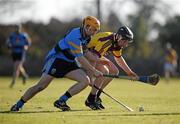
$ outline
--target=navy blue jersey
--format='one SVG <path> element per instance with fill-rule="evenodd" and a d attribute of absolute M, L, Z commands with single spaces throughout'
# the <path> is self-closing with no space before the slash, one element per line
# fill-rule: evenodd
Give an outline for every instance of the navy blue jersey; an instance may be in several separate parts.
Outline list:
<path fill-rule="evenodd" d="M 14 32 L 14 33 L 11 34 L 8 39 L 8 45 L 11 49 L 13 54 L 14 53 L 23 53 L 25 51 L 24 46 L 27 46 L 25 45 L 29 46 L 30 44 L 30 42 L 28 40 L 28 35 L 24 33 L 20 33 L 18 34 Z"/>
<path fill-rule="evenodd" d="M 49 58 L 53 57 L 58 58 L 60 58 L 67 61 L 72 62 L 73 62 L 76 57 L 79 57 L 83 55 L 82 44 L 85 44 L 87 41 L 87 39 L 83 38 L 81 31 L 81 28 L 74 28 L 66 34 L 62 39 L 58 41 L 57 45 L 51 50 L 49 52 L 46 58 L 46 60 Z"/>

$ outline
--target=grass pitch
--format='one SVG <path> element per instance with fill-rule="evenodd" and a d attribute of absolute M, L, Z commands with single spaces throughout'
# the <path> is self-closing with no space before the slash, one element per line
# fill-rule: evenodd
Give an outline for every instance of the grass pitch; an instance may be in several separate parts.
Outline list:
<path fill-rule="evenodd" d="M 121 124 L 132 124 L 136 123 L 141 124 L 180 124 L 180 79 L 172 79 L 168 84 L 162 79 L 157 86 L 153 86 L 145 84 L 139 82 L 123 80 L 114 80 L 104 91 L 127 105 L 135 110 L 134 112 L 129 112 L 124 108 L 120 105 L 115 102 L 108 97 L 102 94 L 103 103 L 107 108 L 104 110 L 92 111 L 84 105 L 84 102 L 88 94 L 89 94 L 90 88 L 85 89 L 84 91 L 77 95 L 71 98 L 67 103 L 71 107 L 72 111 L 66 112 L 62 112 L 57 109 L 53 107 L 53 102 L 69 88 L 74 82 L 66 79 L 56 79 L 51 83 L 47 89 L 46 89 L 29 101 L 28 101 L 20 112 L 14 113 L 9 112 L 10 107 L 16 102 L 25 91 L 28 88 L 38 81 L 38 78 L 33 78 L 29 79 L 26 85 L 22 84 L 20 78 L 17 82 L 14 88 L 10 90 L 9 85 L 12 78 L 4 77 L 0 77 L 0 124 L 60 124 Z M 139 112 L 138 110 L 140 106 L 143 106 L 145 110 L 144 112 Z"/>

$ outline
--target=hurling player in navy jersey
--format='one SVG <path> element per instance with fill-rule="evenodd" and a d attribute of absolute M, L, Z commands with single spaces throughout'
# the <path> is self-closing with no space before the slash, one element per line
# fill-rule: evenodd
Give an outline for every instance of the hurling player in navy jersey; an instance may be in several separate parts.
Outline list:
<path fill-rule="evenodd" d="M 21 25 L 15 25 L 15 31 L 13 33 L 12 32 L 8 38 L 7 43 L 8 47 L 11 51 L 11 53 L 13 61 L 13 76 L 12 81 L 10 85 L 10 89 L 11 88 L 14 86 L 17 76 L 18 78 L 20 73 L 21 74 L 23 78 L 23 82 L 25 85 L 26 81 L 26 78 L 27 80 L 28 76 L 23 66 L 23 64 L 25 60 L 26 52 L 28 49 L 31 43 L 31 41 L 27 34 L 23 32 L 22 33 Z"/>
<path fill-rule="evenodd" d="M 46 57 L 42 75 L 39 81 L 34 86 L 30 87 L 18 101 L 11 107 L 11 111 L 19 111 L 28 100 L 29 100 L 35 95 L 47 87 L 51 82 L 54 78 L 60 78 L 64 77 L 73 80 L 77 82 L 72 86 L 61 96 L 54 102 L 54 106 L 59 109 L 63 111 L 67 111 L 71 109 L 70 108 L 66 103 L 68 99 L 77 94 L 87 87 L 88 85 L 92 85 L 89 77 L 86 73 L 86 72 L 77 66 L 76 60 L 81 63 L 82 67 L 91 72 L 96 77 L 102 76 L 103 74 L 99 71 L 94 68 L 84 56 L 82 46 L 88 42 L 91 36 L 97 33 L 100 28 L 100 24 L 99 20 L 92 16 L 86 16 L 88 17 L 84 18 L 82 27 L 74 28 L 71 30 L 61 39 L 59 41 L 55 46 L 55 47 L 51 49 Z"/>

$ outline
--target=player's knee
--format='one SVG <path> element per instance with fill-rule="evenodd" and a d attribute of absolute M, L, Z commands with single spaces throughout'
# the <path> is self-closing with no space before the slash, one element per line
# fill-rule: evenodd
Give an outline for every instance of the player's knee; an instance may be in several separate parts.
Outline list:
<path fill-rule="evenodd" d="M 118 69 L 114 69 L 112 70 L 111 70 L 110 74 L 117 75 L 119 74 L 119 70 Z"/>
<path fill-rule="evenodd" d="M 103 74 L 109 74 L 110 71 L 109 70 L 106 66 L 101 72 L 103 72 Z"/>
<path fill-rule="evenodd" d="M 85 77 L 82 81 L 82 85 L 85 89 L 91 82 L 90 81 L 90 78 L 89 77 Z"/>

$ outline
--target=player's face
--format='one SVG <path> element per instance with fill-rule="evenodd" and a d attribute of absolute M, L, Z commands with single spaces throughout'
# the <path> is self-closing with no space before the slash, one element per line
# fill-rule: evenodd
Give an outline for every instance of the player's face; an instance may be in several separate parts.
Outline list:
<path fill-rule="evenodd" d="M 117 34 L 113 36 L 115 37 L 114 38 L 117 43 L 118 43 L 118 47 L 119 46 L 122 48 L 124 48 L 128 46 L 129 42 L 127 39 L 123 39 L 121 35 Z"/>
<path fill-rule="evenodd" d="M 121 39 L 118 43 L 118 45 L 122 48 L 124 48 L 128 46 L 129 42 L 130 41 L 126 40 Z"/>
<path fill-rule="evenodd" d="M 19 33 L 21 29 L 20 28 L 19 26 L 15 26 L 15 32 Z"/>
<path fill-rule="evenodd" d="M 100 30 L 98 29 L 90 26 L 86 26 L 88 27 L 85 27 L 85 31 L 87 36 L 91 36 L 95 34 Z"/>

